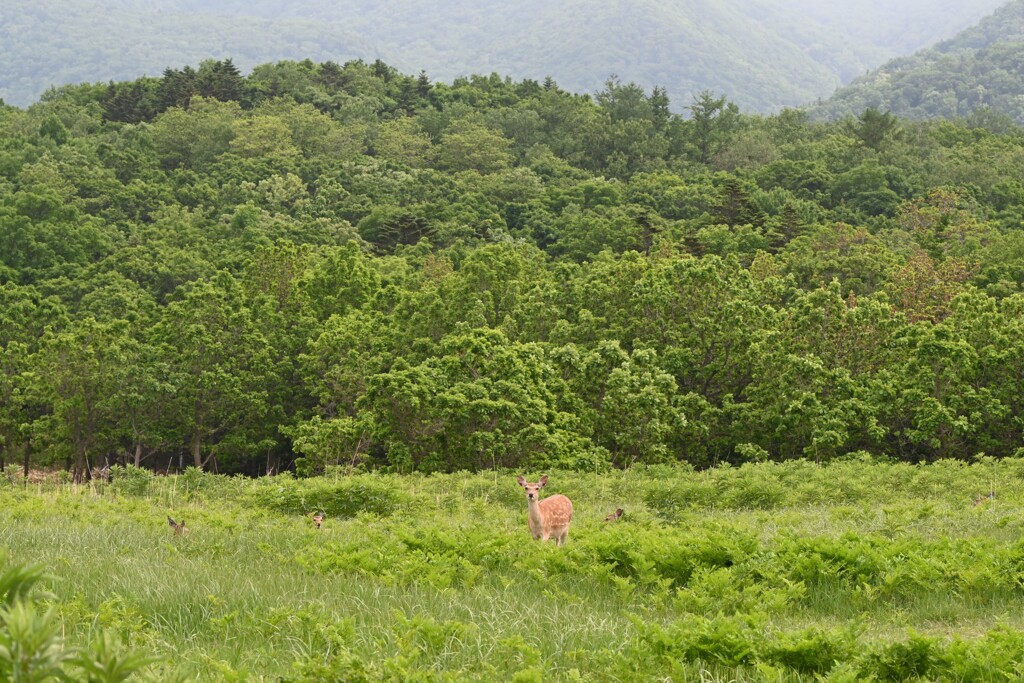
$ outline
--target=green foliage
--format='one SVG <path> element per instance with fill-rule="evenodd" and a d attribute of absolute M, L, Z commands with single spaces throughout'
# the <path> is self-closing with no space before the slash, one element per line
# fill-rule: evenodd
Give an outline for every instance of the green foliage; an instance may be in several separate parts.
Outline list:
<path fill-rule="evenodd" d="M 874 677 L 883 681 L 902 681 L 929 676 L 934 665 L 936 647 L 933 641 L 912 632 L 907 641 L 893 643 L 866 658 L 860 669 L 861 675 Z"/>
<path fill-rule="evenodd" d="M 52 674 L 68 680 L 233 680 L 261 675 L 296 681 L 361 680 L 493 680 L 517 676 L 525 680 L 699 680 L 700 674 L 745 682 L 769 680 L 995 680 L 1016 678 L 1024 659 L 1018 483 L 1024 478 L 1021 460 L 942 461 L 925 466 L 861 457 L 821 465 L 802 460 L 700 470 L 662 465 L 596 474 L 551 472 L 547 489 L 571 496 L 576 510 L 567 546 L 535 543 L 526 529 L 526 503 L 512 471 L 423 475 L 367 474 L 345 477 L 228 477 L 198 470 L 153 479 L 145 496 L 121 496 L 110 486 L 52 481 L 0 491 L 0 538 L 13 549 L 0 577 L 0 597 L 7 596 L 0 626 L 0 667 L 30 660 L 26 681 Z M 168 509 L 184 510 L 192 532 L 174 538 L 165 522 Z M 750 490 L 776 489 L 771 507 L 749 504 Z M 51 567 L 62 579 L 41 594 L 42 566 Z M 616 505 L 626 511 L 616 522 L 601 521 Z M 321 529 L 305 513 L 327 509 Z M 666 516 L 666 491 L 682 498 Z M 995 481 L 995 497 L 972 504 L 978 492 L 988 492 Z"/>
<path fill-rule="evenodd" d="M 330 518 L 349 518 L 365 512 L 382 516 L 386 516 L 411 505 L 412 500 L 387 483 L 373 478 L 356 476 L 343 478 L 336 481 L 324 480 L 311 480 L 307 482 L 293 482 L 285 478 L 268 482 L 253 492 L 252 500 L 254 504 L 280 512 L 293 514 L 324 513 Z"/>
<path fill-rule="evenodd" d="M 963 122 L 920 125 L 868 107 L 855 119 L 822 125 L 793 110 L 769 117 L 746 116 L 724 96 L 705 91 L 691 100 L 689 119 L 672 113 L 668 92 L 611 77 L 594 97 L 575 96 L 548 82 L 471 75 L 448 84 L 403 74 L 383 63 L 279 62 L 242 74 L 229 59 L 128 82 L 62 89 L 29 109 L 0 109 L 0 465 L 7 473 L 63 465 L 79 483 L 105 466 L 311 476 L 332 471 L 438 472 L 560 468 L 591 472 L 663 463 L 715 464 L 806 459 L 828 463 L 862 451 L 912 462 L 1016 453 L 1024 414 L 1021 312 L 1024 192 L 1012 179 L 1024 175 L 1023 138 L 1013 125 L 995 132 Z M 777 509 L 790 483 L 754 477 L 740 481 L 719 503 L 733 509 Z M 702 484 L 677 484 L 649 492 L 651 509 L 666 520 L 686 512 L 686 495 L 710 496 Z M 118 469 L 111 488 L 126 495 L 147 496 L 142 470 Z M 218 486 L 194 471 L 184 476 L 189 497 Z"/>
<path fill-rule="evenodd" d="M 129 679 L 137 672 L 156 662 L 156 658 L 126 649 L 109 630 L 100 631 L 98 638 L 89 648 L 66 648 L 63 641 L 63 628 L 53 607 L 42 613 L 40 595 L 34 586 L 44 578 L 40 566 L 8 564 L 6 553 L 0 553 L 0 566 L 5 565 L 0 580 L 0 592 L 4 597 L 4 605 L 0 610 L 0 675 L 7 680 L 29 683 L 49 681 L 80 680 L 92 683 L 120 683 Z"/>
<path fill-rule="evenodd" d="M 89 647 L 71 661 L 81 669 L 83 676 L 82 680 L 92 683 L 120 683 L 130 679 L 137 672 L 158 661 L 157 658 L 126 649 L 109 631 L 104 631 Z"/>
<path fill-rule="evenodd" d="M 857 652 L 856 633 L 851 630 L 833 632 L 823 631 L 813 627 L 805 631 L 782 635 L 773 643 L 766 648 L 765 660 L 805 674 L 826 674 L 838 663 L 852 660 Z"/>
<path fill-rule="evenodd" d="M 122 495 L 141 496 L 147 495 L 153 479 L 153 474 L 151 470 L 131 465 L 124 466 L 114 465 L 110 470 L 111 488 Z"/>

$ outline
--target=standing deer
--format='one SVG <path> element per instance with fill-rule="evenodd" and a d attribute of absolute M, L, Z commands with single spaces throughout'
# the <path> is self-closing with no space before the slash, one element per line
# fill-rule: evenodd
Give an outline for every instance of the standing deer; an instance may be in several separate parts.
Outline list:
<path fill-rule="evenodd" d="M 185 521 L 183 520 L 179 523 L 175 522 L 169 515 L 168 518 L 168 522 L 173 530 L 173 535 L 175 536 L 187 534 L 189 530 L 185 524 Z"/>
<path fill-rule="evenodd" d="M 546 485 L 548 478 L 545 474 L 537 483 L 527 482 L 523 476 L 518 476 L 517 481 L 526 493 L 528 505 L 528 525 L 533 538 L 546 541 L 553 537 L 557 546 L 562 546 L 566 541 L 573 514 L 573 507 L 569 498 L 563 495 L 557 495 L 541 500 L 540 495 L 540 489 Z"/>

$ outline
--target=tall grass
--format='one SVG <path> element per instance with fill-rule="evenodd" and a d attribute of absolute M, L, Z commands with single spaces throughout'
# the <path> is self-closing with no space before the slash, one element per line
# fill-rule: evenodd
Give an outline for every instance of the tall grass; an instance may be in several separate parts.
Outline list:
<path fill-rule="evenodd" d="M 90 642 L 102 631 L 112 631 L 161 661 L 150 676 L 222 681 L 445 680 L 738 680 L 1006 680 L 1024 669 L 1024 545 L 1018 542 L 1024 523 L 1020 495 L 1024 463 L 1008 460 L 911 466 L 860 459 L 823 466 L 803 462 L 752 465 L 696 472 L 681 467 L 599 474 L 550 473 L 549 491 L 573 498 L 576 516 L 565 548 L 533 542 L 526 528 L 526 506 L 512 473 L 329 476 L 310 480 L 225 478 L 191 470 L 177 477 L 156 477 L 131 469 L 116 473 L 113 481 L 80 486 L 57 482 L 0 485 L 0 542 L 15 561 L 41 562 L 56 578 L 51 597 L 69 644 Z M 189 535 L 173 537 L 166 516 L 187 520 Z M 308 515 L 319 510 L 327 513 L 324 529 L 316 532 Z M 618 506 L 626 509 L 622 520 L 607 525 L 600 520 Z M 995 496 L 974 504 L 995 482 Z"/>

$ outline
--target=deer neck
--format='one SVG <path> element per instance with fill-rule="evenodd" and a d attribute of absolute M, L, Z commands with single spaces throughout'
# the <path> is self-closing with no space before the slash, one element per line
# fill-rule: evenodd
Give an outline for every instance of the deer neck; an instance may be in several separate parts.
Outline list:
<path fill-rule="evenodd" d="M 539 497 L 533 500 L 528 500 L 528 514 L 531 525 L 535 525 L 539 528 L 543 522 L 542 513 L 539 504 L 540 500 Z"/>

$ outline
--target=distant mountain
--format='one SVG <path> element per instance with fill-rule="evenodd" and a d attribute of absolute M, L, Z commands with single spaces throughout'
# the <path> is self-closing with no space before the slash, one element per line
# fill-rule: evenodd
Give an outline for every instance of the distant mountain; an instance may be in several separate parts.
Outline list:
<path fill-rule="evenodd" d="M 0 97 L 11 104 L 27 106 L 51 85 L 88 81 L 126 80 L 211 58 L 230 58 L 243 70 L 268 61 L 309 58 L 317 61 L 379 58 L 407 73 L 425 69 L 432 78 L 448 80 L 461 75 L 496 72 L 518 79 L 553 77 L 565 90 L 596 92 L 610 75 L 648 87 L 665 86 L 676 110 L 688 105 L 696 93 L 706 89 L 725 94 L 747 111 L 771 111 L 824 97 L 842 83 L 893 56 L 953 34 L 999 4 L 1000 0 L 910 0 L 896 4 L 873 0 L 850 0 L 835 8 L 818 0 L 564 0 L 521 0 L 515 3 L 493 0 L 307 0 L 301 3 L 273 0 L 109 0 L 99 5 L 92 0 L 5 0 L 0 8 Z"/>
<path fill-rule="evenodd" d="M 827 100 L 808 109 L 817 118 L 835 119 L 848 114 L 857 114 L 870 107 L 915 119 L 965 117 L 982 110 L 1012 117 L 1018 123 L 1024 123 L 1024 0 L 1016 0 L 999 9 L 976 25 L 935 46 L 908 57 L 893 60 L 837 91 Z"/>
<path fill-rule="evenodd" d="M 846 0 L 842 2 L 823 2 L 819 0 L 780 0 L 784 5 L 792 11 L 848 36 L 857 43 L 870 46 L 885 53 L 885 59 L 907 56 L 952 36 L 964 28 L 973 25 L 1008 0 L 982 0 L 967 4 L 957 0 Z M 844 83 L 864 73 L 860 72 L 843 75 Z"/>

